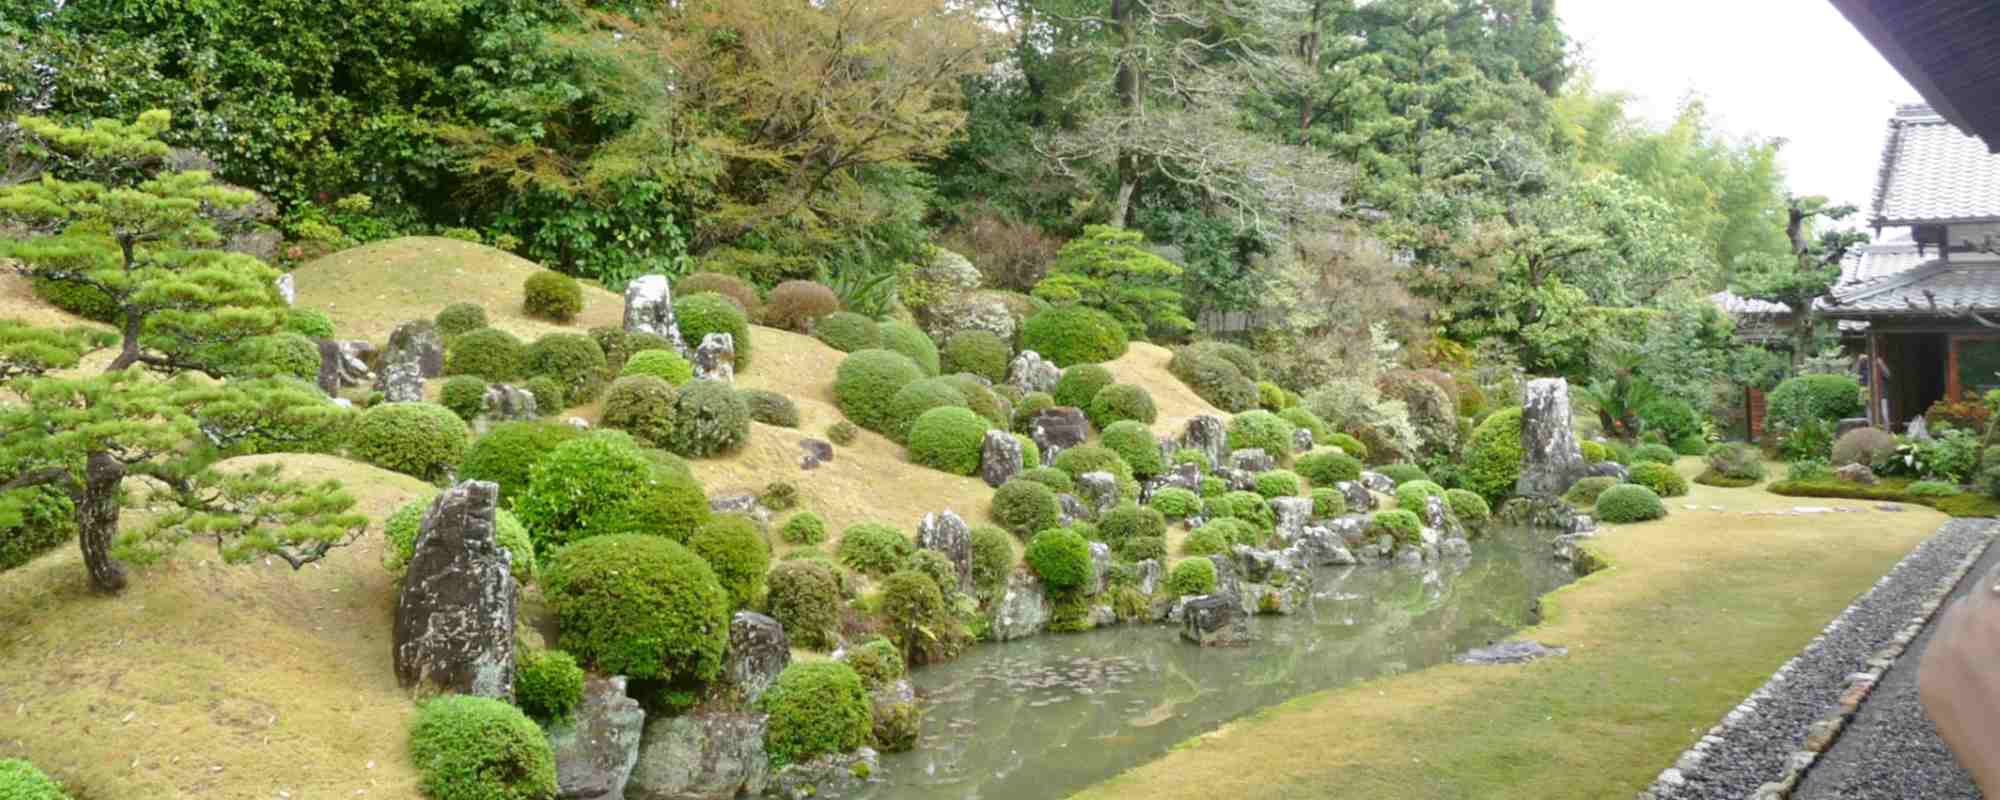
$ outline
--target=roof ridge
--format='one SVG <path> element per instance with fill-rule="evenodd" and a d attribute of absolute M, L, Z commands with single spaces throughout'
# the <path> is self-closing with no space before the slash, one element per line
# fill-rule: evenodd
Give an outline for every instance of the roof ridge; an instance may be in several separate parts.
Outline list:
<path fill-rule="evenodd" d="M 1882 294 L 1952 270 L 1958 264 L 1940 259 L 1894 274 L 1883 276 L 1875 280 L 1861 282 L 1848 288 L 1855 290 L 1850 294 L 1843 294 L 1837 287 L 1829 294 L 1841 305 L 1868 299 Z"/>
<path fill-rule="evenodd" d="M 1872 217 L 1879 231 L 1881 219 L 1883 219 L 1891 182 L 1900 147 L 1902 120 L 1893 116 L 1887 123 L 1888 130 L 1880 157 L 1874 194 L 1871 205 Z"/>

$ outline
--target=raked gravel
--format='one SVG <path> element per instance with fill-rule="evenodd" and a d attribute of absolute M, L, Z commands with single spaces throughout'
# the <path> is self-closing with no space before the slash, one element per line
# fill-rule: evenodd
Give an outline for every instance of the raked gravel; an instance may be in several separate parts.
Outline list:
<path fill-rule="evenodd" d="M 1872 669 L 1869 663 L 1937 599 L 1940 583 L 1964 568 L 1968 558 L 1983 550 L 1991 538 L 1994 521 L 1982 519 L 1951 520 L 1907 556 L 1766 683 L 1732 711 L 1639 796 L 1644 800 L 1738 800 L 1754 796 L 1760 787 L 1796 770 L 1813 724 L 1836 711 L 1853 675 Z"/>

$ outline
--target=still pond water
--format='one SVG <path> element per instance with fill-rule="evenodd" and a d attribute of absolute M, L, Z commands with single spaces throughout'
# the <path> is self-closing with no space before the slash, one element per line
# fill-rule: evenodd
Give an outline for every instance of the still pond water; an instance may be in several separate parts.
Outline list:
<path fill-rule="evenodd" d="M 1438 664 L 1534 622 L 1538 597 L 1573 579 L 1566 563 L 1551 558 L 1546 533 L 1519 531 L 1486 536 L 1469 556 L 1417 567 L 1375 566 L 1318 570 L 1311 606 L 1290 617 L 1258 617 L 1251 621 L 1255 642 L 1242 648 L 1203 649 L 1181 642 L 1178 625 L 1124 625 L 1081 634 L 1045 635 L 1003 644 L 979 645 L 952 663 L 916 670 L 913 679 L 928 708 L 921 739 L 913 751 L 884 756 L 878 779 L 863 796 L 877 800 L 928 798 L 996 800 L 1061 797 L 1165 754 L 1170 746 L 1252 712 L 1307 693 Z"/>

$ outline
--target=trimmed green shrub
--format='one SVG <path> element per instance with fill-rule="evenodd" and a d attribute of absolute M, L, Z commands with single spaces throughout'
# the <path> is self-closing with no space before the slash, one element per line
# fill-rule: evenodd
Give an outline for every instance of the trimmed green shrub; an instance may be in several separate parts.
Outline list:
<path fill-rule="evenodd" d="M 507 382 L 522 376 L 526 366 L 526 346 L 513 334 L 494 328 L 482 328 L 457 337 L 449 342 L 444 372 L 449 375 L 474 375 L 492 382 Z"/>
<path fill-rule="evenodd" d="M 1443 487 L 1431 481 L 1419 479 L 1401 483 L 1397 488 L 1395 494 L 1398 508 L 1420 513 L 1430 497 L 1444 498 L 1445 494 Z"/>
<path fill-rule="evenodd" d="M 1311 490 L 1310 496 L 1313 501 L 1313 517 L 1323 519 L 1344 515 L 1347 510 L 1346 497 L 1340 490 L 1332 488 L 1316 488 Z"/>
<path fill-rule="evenodd" d="M 1029 542 L 1023 559 L 1048 588 L 1057 593 L 1068 592 L 1083 589 L 1090 578 L 1092 566 L 1089 544 L 1084 537 L 1069 529 L 1055 528 L 1037 533 Z"/>
<path fill-rule="evenodd" d="M 972 475 L 979 470 L 985 433 L 990 427 L 990 422 L 967 409 L 945 407 L 932 409 L 923 413 L 912 427 L 909 439 L 910 456 L 915 463 L 957 475 Z"/>
<path fill-rule="evenodd" d="M 18 517 L 14 524 L 0 528 L 0 572 L 23 565 L 40 555 L 75 540 L 77 535 L 74 503 L 65 492 L 48 486 L 19 490 L 16 511 Z"/>
<path fill-rule="evenodd" d="M 1262 547 L 1267 543 L 1272 528 L 1268 525 L 1260 526 L 1245 518 L 1226 517 L 1209 521 L 1204 527 L 1212 527 L 1223 535 L 1231 545 L 1239 544 L 1252 547 Z M 1264 509 L 1268 515 L 1268 508 Z"/>
<path fill-rule="evenodd" d="M 1044 410 L 1057 405 L 1052 395 L 1042 392 L 1029 392 L 1015 405 L 1013 413 L 1012 430 L 1018 433 L 1029 433 L 1035 416 Z"/>
<path fill-rule="evenodd" d="M 1668 514 L 1665 505 L 1659 496 L 1650 488 L 1634 484 L 1618 484 L 1604 490 L 1597 498 L 1594 513 L 1601 521 L 1613 523 L 1632 523 L 1660 519 Z"/>
<path fill-rule="evenodd" d="M 890 640 L 877 638 L 847 649 L 842 660 L 855 670 L 862 680 L 865 689 L 872 691 L 888 686 L 901 679 L 908 671 L 901 653 Z"/>
<path fill-rule="evenodd" d="M 1039 531 L 1055 527 L 1060 519 L 1061 510 L 1057 490 L 1024 474 L 1004 483 L 992 496 L 990 516 L 1011 532 L 1024 539 Z"/>
<path fill-rule="evenodd" d="M 465 302 L 448 305 L 435 316 L 434 321 L 439 333 L 447 338 L 456 336 L 489 326 L 486 310 L 478 304 Z M 321 338 L 330 338 L 331 333 Z"/>
<path fill-rule="evenodd" d="M 441 405 L 418 402 L 378 404 L 361 413 L 354 427 L 349 450 L 354 457 L 372 465 L 431 481 L 441 480 L 465 457 L 471 430 L 455 413 Z"/>
<path fill-rule="evenodd" d="M 1253 484 L 1257 493 L 1266 499 L 1299 495 L 1301 488 L 1299 475 L 1289 470 L 1277 469 L 1259 473 L 1253 477 Z"/>
<path fill-rule="evenodd" d="M 842 311 L 830 314 L 817 320 L 813 329 L 813 336 L 834 349 L 847 353 L 851 353 L 880 347 L 880 337 L 877 322 L 860 314 Z"/>
<path fill-rule="evenodd" d="M 419 777 L 418 789 L 429 800 L 545 800 L 557 794 L 555 762 L 548 739 L 537 725 L 513 705 L 494 699 L 464 695 L 446 695 L 423 702 L 409 732 L 409 752 Z"/>
<path fill-rule="evenodd" d="M 1172 455 L 1171 462 L 1173 466 L 1188 464 L 1196 466 L 1200 472 L 1205 473 L 1211 471 L 1213 467 L 1210 463 L 1206 452 L 1198 449 L 1190 448 L 1178 448 Z"/>
<path fill-rule="evenodd" d="M 1056 405 L 1083 408 L 1087 408 L 1098 392 L 1114 383 L 1116 379 L 1107 368 L 1095 363 L 1075 365 L 1063 370 L 1053 391 L 1053 398 Z"/>
<path fill-rule="evenodd" d="M 583 288 L 573 277 L 546 270 L 531 274 L 524 282 L 523 310 L 528 316 L 564 323 L 572 322 L 583 308 Z"/>
<path fill-rule="evenodd" d="M 1259 400 L 1259 407 L 1263 410 L 1274 412 L 1280 411 L 1287 407 L 1287 394 L 1283 388 L 1274 383 L 1267 381 L 1260 381 L 1256 384 Z"/>
<path fill-rule="evenodd" d="M 662 379 L 648 375 L 632 375 L 618 378 L 604 397 L 598 422 L 601 426 L 629 433 L 640 442 L 651 447 L 665 447 L 671 442 L 675 427 L 678 394 L 672 385 Z"/>
<path fill-rule="evenodd" d="M 1766 471 L 1761 452 L 1755 447 L 1740 443 L 1723 443 L 1711 448 L 1707 454 L 1709 469 L 1724 477 L 1739 481 L 1759 481 L 1765 477 Z"/>
<path fill-rule="evenodd" d="M 858 436 L 859 430 L 854 423 L 843 420 L 827 427 L 826 434 L 829 442 L 843 447 L 851 445 Z"/>
<path fill-rule="evenodd" d="M 1119 555 L 1126 562 L 1137 562 L 1152 559 L 1156 560 L 1166 558 L 1168 551 L 1165 536 L 1154 536 L 1152 537 L 1135 537 L 1125 540 L 1118 550 Z"/>
<path fill-rule="evenodd" d="M 582 435 L 580 430 L 559 422 L 535 420 L 502 422 L 472 443 L 459 467 L 458 476 L 459 480 L 484 480 L 498 484 L 502 507 L 509 507 L 528 487 L 533 467 L 559 446 Z"/>
<path fill-rule="evenodd" d="M 27 761 L 16 759 L 0 759 L 0 798 L 7 800 L 71 800 L 59 784 Z"/>
<path fill-rule="evenodd" d="M 894 428 L 896 419 L 892 411 L 892 400 L 902 389 L 923 379 L 924 371 L 906 356 L 890 350 L 862 350 L 849 355 L 843 359 L 837 370 L 834 388 L 836 403 L 844 415 L 861 427 L 884 434 Z"/>
<path fill-rule="evenodd" d="M 1677 455 L 1688 456 L 1701 456 L 1706 454 L 1710 446 L 1710 442 L 1701 434 L 1697 433 L 1681 437 L 1672 441 L 1671 447 Z"/>
<path fill-rule="evenodd" d="M 1478 494 L 1462 489 L 1451 489 L 1444 492 L 1446 501 L 1455 516 L 1463 523 L 1474 526 L 1482 526 L 1491 520 L 1491 509 L 1489 504 Z"/>
<path fill-rule="evenodd" d="M 1371 517 L 1369 529 L 1370 535 L 1378 535 L 1387 534 L 1400 543 L 1413 546 L 1421 544 L 1421 520 L 1415 513 L 1407 510 L 1398 509 L 1375 512 Z"/>
<path fill-rule="evenodd" d="M 1594 505 L 1603 491 L 1619 483 L 1618 478 L 1607 476 L 1591 476 L 1579 479 L 1572 484 L 1562 497 L 1564 501 L 1578 507 L 1586 507 Z"/>
<path fill-rule="evenodd" d="M 746 315 L 756 315 L 762 310 L 762 300 L 757 289 L 747 281 L 735 275 L 704 271 L 689 274 L 676 281 L 673 288 L 673 296 L 678 298 L 707 293 L 711 293 L 726 299 Z M 699 338 L 690 341 L 690 344 L 698 344 Z"/>
<path fill-rule="evenodd" d="M 1842 374 L 1809 374 L 1787 379 L 1772 390 L 1767 397 L 1767 419 L 1774 430 L 1786 433 L 1811 423 L 1835 424 L 1841 419 L 1859 416 L 1864 412 L 1859 383 L 1853 378 Z"/>
<path fill-rule="evenodd" d="M 796 332 L 806 332 L 812 328 L 816 320 L 840 310 L 840 301 L 831 288 L 813 281 L 789 280 L 777 285 L 772 289 L 759 316 L 766 325 Z"/>
<path fill-rule="evenodd" d="M 956 567 L 950 559 L 941 552 L 925 548 L 919 548 L 912 552 L 900 571 L 915 571 L 929 577 L 944 595 L 948 596 L 955 592 L 958 585 L 958 578 Z"/>
<path fill-rule="evenodd" d="M 1216 340 L 1207 340 L 1189 346 L 1200 355 L 1224 360 L 1253 382 L 1263 380 L 1262 367 L 1257 354 L 1247 347 L 1235 343 Z"/>
<path fill-rule="evenodd" d="M 906 560 L 915 547 L 910 538 L 890 525 L 877 522 L 862 522 L 848 527 L 843 533 L 835 553 L 842 564 L 856 571 L 879 577 L 894 571 Z"/>
<path fill-rule="evenodd" d="M 689 549 L 708 563 L 725 591 L 729 594 L 732 606 L 738 608 L 751 605 L 763 591 L 765 576 L 770 560 L 769 548 L 757 526 L 748 517 L 738 514 L 717 515 L 696 530 L 688 543 Z"/>
<path fill-rule="evenodd" d="M 1956 496 L 1964 492 L 1958 485 L 1944 481 L 1934 480 L 1920 480 L 1910 484 L 1905 488 L 1905 493 L 1914 497 L 1935 498 Z"/>
<path fill-rule="evenodd" d="M 667 449 L 680 455 L 699 458 L 734 452 L 748 440 L 750 412 L 747 402 L 729 385 L 716 381 L 697 379 L 680 388 L 673 417 L 673 432 Z"/>
<path fill-rule="evenodd" d="M 1413 481 L 1429 481 L 1430 477 L 1422 468 L 1411 464 L 1399 463 L 1381 466 L 1377 471 L 1395 483 L 1399 485 Z"/>
<path fill-rule="evenodd" d="M 1228 553 L 1231 546 L 1230 536 L 1226 527 L 1218 524 L 1222 520 L 1213 520 L 1191 532 L 1182 542 L 1181 553 L 1187 556 L 1202 556 Z"/>
<path fill-rule="evenodd" d="M 1014 433 L 1009 435 L 1020 445 L 1022 452 L 1022 466 L 1024 470 L 1037 469 L 1043 466 L 1039 448 L 1030 437 L 1023 434 Z"/>
<path fill-rule="evenodd" d="M 1586 463 L 1591 464 L 1601 463 L 1608 458 L 1607 448 L 1600 442 L 1589 440 L 1578 442 L 1581 453 Z"/>
<path fill-rule="evenodd" d="M 1602 443 L 1606 453 L 1606 460 L 1622 465 L 1629 465 L 1632 460 L 1632 448 L 1623 442 L 1616 440 L 1609 440 Z"/>
<path fill-rule="evenodd" d="M 726 333 L 732 335 L 735 356 L 734 367 L 738 373 L 747 372 L 752 364 L 753 344 L 746 310 L 717 294 L 705 293 L 679 297 L 674 302 L 677 326 L 689 349 L 698 347 L 706 335 L 712 333 Z"/>
<path fill-rule="evenodd" d="M 316 310 L 303 308 L 290 308 L 285 311 L 285 317 L 282 323 L 283 330 L 303 336 L 309 339 L 330 339 L 335 337 L 337 332 L 330 318 L 322 312 Z M 483 316 L 479 323 L 466 330 L 485 326 Z"/>
<path fill-rule="evenodd" d="M 1227 445 L 1231 451 L 1249 448 L 1258 448 L 1280 463 L 1289 463 L 1291 454 L 1295 429 L 1293 425 L 1269 411 L 1253 410 L 1234 415 L 1228 426 Z"/>
<path fill-rule="evenodd" d="M 1143 480 L 1158 476 L 1165 471 L 1166 467 L 1157 441 L 1146 424 L 1135 420 L 1123 420 L 1112 423 L 1104 429 L 1098 444 L 1117 453 L 1129 466 L 1134 477 Z"/>
<path fill-rule="evenodd" d="M 1314 487 L 1333 487 L 1337 482 L 1358 480 L 1363 469 L 1361 461 L 1343 451 L 1335 449 L 1320 449 L 1300 457 L 1294 466 L 1296 472 L 1307 479 Z"/>
<path fill-rule="evenodd" d="M 817 545 L 826 539 L 826 526 L 822 517 L 811 511 L 804 511 L 789 518 L 780 529 L 781 540 L 789 544 L 804 545 Z"/>
<path fill-rule="evenodd" d="M 1216 589 L 1217 575 L 1213 562 L 1204 556 L 1184 559 L 1175 563 L 1169 573 L 1165 585 L 1166 591 L 1176 596 L 1208 595 Z"/>
<path fill-rule="evenodd" d="M 240 342 L 222 365 L 231 377 L 244 378 L 286 377 L 309 381 L 316 378 L 321 360 L 318 345 L 309 338 L 293 332 L 284 331 L 275 334 L 252 337 Z"/>
<path fill-rule="evenodd" d="M 1256 409 L 1259 397 L 1255 382 L 1230 361 L 1197 346 L 1175 348 L 1167 366 L 1169 372 L 1188 386 L 1201 398 L 1223 411 L 1233 413 Z"/>
<path fill-rule="evenodd" d="M 1178 487 L 1166 487 L 1154 491 L 1149 500 L 1149 504 L 1167 518 L 1182 519 L 1199 514 L 1202 505 L 1201 500 L 1193 491 Z"/>
<path fill-rule="evenodd" d="M 1220 497 L 1229 491 L 1229 483 L 1218 477 L 1209 476 L 1201 479 L 1198 486 L 1198 494 L 1204 498 L 1213 498 Z"/>
<path fill-rule="evenodd" d="M 566 387 L 566 393 L 572 402 L 586 402 L 595 398 L 602 389 L 608 370 L 608 363 L 601 347 L 588 336 L 570 333 L 551 333 L 540 337 L 525 349 L 526 374 L 533 376 L 548 376 L 556 379 Z"/>
<path fill-rule="evenodd" d="M 768 574 L 767 611 L 785 630 L 789 640 L 796 646 L 811 650 L 824 651 L 837 646 L 842 604 L 838 578 L 827 565 L 814 560 L 788 560 L 778 563 Z"/>
<path fill-rule="evenodd" d="M 1116 318 L 1102 311 L 1079 305 L 1057 306 L 1037 313 L 1026 320 L 1021 333 L 1022 349 L 1035 351 L 1060 367 L 1068 367 L 1076 364 L 1111 361 L 1121 357 L 1128 347 L 1128 333 Z"/>
<path fill-rule="evenodd" d="M 623 674 L 635 679 L 710 680 L 720 673 L 731 611 L 728 596 L 709 564 L 682 545 L 665 537 L 630 534 L 611 534 L 586 538 L 565 547 L 544 575 L 544 593 L 557 619 L 560 645 L 587 666 L 607 674 Z"/>
<path fill-rule="evenodd" d="M 694 378 L 693 364 L 672 350 L 644 350 L 631 354 L 618 374 L 622 377 L 646 375 L 658 378 L 673 386 L 679 386 Z"/>
<path fill-rule="evenodd" d="M 1099 390 L 1090 401 L 1087 407 L 1087 415 L 1093 424 L 1101 429 L 1121 421 L 1133 421 L 1149 425 L 1157 419 L 1157 409 L 1149 393 L 1141 387 L 1131 384 L 1114 383 Z"/>
<path fill-rule="evenodd" d="M 1634 465 L 1645 463 L 1653 463 L 1667 465 L 1672 465 L 1678 458 L 1678 454 L 1669 446 L 1658 444 L 1643 444 L 1633 450 L 1629 460 Z"/>
<path fill-rule="evenodd" d="M 925 332 L 911 324 L 893 320 L 878 324 L 878 330 L 883 348 L 902 353 L 923 370 L 924 375 L 934 377 L 941 373 L 941 360 L 936 344 Z"/>
<path fill-rule="evenodd" d="M 1117 549 L 1132 538 L 1147 537 L 1164 537 L 1166 530 L 1166 519 L 1162 512 L 1153 507 L 1143 506 L 1128 500 L 1107 511 L 1099 521 L 1099 530 L 1102 541 Z"/>
<path fill-rule="evenodd" d="M 568 406 L 566 388 L 557 380 L 548 376 L 538 376 L 521 383 L 522 388 L 535 398 L 537 412 L 541 416 L 549 416 L 559 413 Z"/>
<path fill-rule="evenodd" d="M 581 701 L 586 675 L 571 654 L 557 649 L 523 651 L 516 665 L 515 690 L 516 701 L 523 711 L 535 719 L 555 721 L 567 719 Z"/>
<path fill-rule="evenodd" d="M 1003 399 L 976 376 L 966 373 L 950 374 L 937 379 L 955 388 L 966 401 L 964 406 L 991 422 L 994 427 L 1005 427 L 1010 421 L 1011 410 Z"/>
<path fill-rule="evenodd" d="M 1689 488 L 1687 480 L 1678 474 L 1671 466 L 1650 462 L 1644 462 L 1632 465 L 1630 483 L 1646 486 L 1661 497 L 1677 497 L 1687 494 Z"/>
<path fill-rule="evenodd" d="M 882 433 L 899 444 L 908 444 L 910 432 L 918 418 L 932 409 L 949 407 L 968 408 L 965 396 L 954 382 L 940 378 L 929 378 L 910 383 L 897 392 L 889 401 L 889 427 Z"/>
<path fill-rule="evenodd" d="M 885 578 L 880 596 L 880 611 L 888 626 L 890 639 L 904 652 L 906 661 L 913 664 L 934 663 L 949 659 L 964 642 L 963 631 L 943 590 L 931 575 L 917 570 L 903 569 Z"/>
<path fill-rule="evenodd" d="M 774 768 L 805 761 L 822 754 L 847 752 L 866 744 L 872 728 L 871 707 L 860 675 L 846 663 L 834 661 L 797 661 L 788 665 L 758 701 L 758 707 L 768 714 L 763 744 Z"/>
<path fill-rule="evenodd" d="M 1496 411 L 1477 427 L 1467 445 L 1461 479 L 1467 489 L 1479 494 L 1490 502 L 1496 502 L 1512 493 L 1519 478 L 1523 452 L 1520 442 L 1521 408 L 1513 407 Z"/>
<path fill-rule="evenodd" d="M 1336 431 L 1330 434 L 1323 443 L 1337 448 L 1358 460 L 1365 461 L 1370 453 L 1367 446 L 1358 439 L 1348 434 Z"/>
<path fill-rule="evenodd" d="M 435 497 L 427 497 L 406 502 L 383 521 L 386 544 L 382 557 L 384 568 L 401 577 L 414 553 L 415 541 L 420 533 L 422 520 Z M 538 570 L 538 564 L 532 540 L 526 529 L 511 512 L 505 509 L 495 509 L 495 538 L 498 545 L 510 554 L 510 574 L 518 582 L 525 585 L 533 582 Z"/>
<path fill-rule="evenodd" d="M 440 403 L 463 420 L 470 422 L 484 410 L 485 396 L 488 386 L 487 382 L 477 376 L 462 375 L 451 377 L 445 381 L 440 393 Z"/>
<path fill-rule="evenodd" d="M 1248 491 L 1232 491 L 1210 501 L 1211 516 L 1242 520 L 1267 532 L 1275 527 L 1275 513 L 1271 509 L 1266 498 L 1259 494 Z"/>
<path fill-rule="evenodd" d="M 1670 442 L 1701 434 L 1701 418 L 1692 405 L 1682 399 L 1670 397 L 1660 397 L 1647 403 L 1638 410 L 1638 417 L 1645 430 L 1659 432 L 1663 438 Z"/>
<path fill-rule="evenodd" d="M 1015 479 L 1032 481 L 1046 485 L 1058 493 L 1073 492 L 1075 487 L 1074 482 L 1069 474 L 1052 466 L 1045 466 L 1037 468 L 1028 468 L 1016 475 Z"/>
<path fill-rule="evenodd" d="M 967 329 L 953 334 L 947 339 L 942 350 L 942 372 L 963 372 L 978 375 L 994 383 L 1005 382 L 1013 353 L 1007 342 L 989 331 L 977 329 Z"/>
<path fill-rule="evenodd" d="M 1110 473 L 1115 477 L 1120 488 L 1120 497 L 1137 497 L 1139 486 L 1131 468 L 1117 452 L 1101 445 L 1086 444 L 1060 451 L 1053 463 L 1054 467 L 1067 473 L 1073 480 L 1088 472 L 1102 471 Z"/>
<path fill-rule="evenodd" d="M 1309 431 L 1316 446 L 1338 446 L 1331 441 L 1335 433 L 1323 419 L 1304 406 L 1300 405 L 1293 405 L 1276 412 L 1280 418 L 1292 424 L 1297 428 Z M 1359 445 L 1358 439 L 1354 444 Z"/>
<path fill-rule="evenodd" d="M 795 403 L 787 396 L 779 392 L 757 389 L 750 389 L 741 391 L 742 396 L 748 407 L 751 419 L 757 422 L 778 427 L 797 428 L 800 422 L 800 413 Z"/>
<path fill-rule="evenodd" d="M 1014 567 L 1015 562 L 1010 533 L 1000 528 L 988 525 L 974 526 L 971 532 L 971 546 L 972 554 L 971 577 L 976 591 L 983 598 L 997 598 Z"/>
<path fill-rule="evenodd" d="M 532 468 L 527 489 L 515 499 L 514 510 L 533 538 L 539 553 L 548 554 L 561 545 L 602 534 L 653 531 L 683 543 L 695 526 L 658 529 L 669 521 L 684 524 L 692 518 L 697 526 L 707 520 L 705 499 L 697 510 L 668 513 L 658 500 L 676 486 L 684 487 L 678 494 L 699 495 L 701 490 L 691 477 L 654 464 L 627 435 L 609 431 L 599 431 L 559 444 Z M 680 502 L 692 505 L 692 496 Z"/>

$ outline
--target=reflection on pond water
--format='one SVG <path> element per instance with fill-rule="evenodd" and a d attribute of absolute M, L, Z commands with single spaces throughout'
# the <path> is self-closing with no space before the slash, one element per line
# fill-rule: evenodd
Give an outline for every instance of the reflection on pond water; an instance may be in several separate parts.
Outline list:
<path fill-rule="evenodd" d="M 1370 566 L 1318 571 L 1311 606 L 1291 617 L 1258 617 L 1251 623 L 1255 641 L 1242 648 L 1198 648 L 1180 641 L 1178 625 L 1125 625 L 1082 634 L 1052 635 L 975 648 L 955 662 L 916 670 L 914 680 L 929 702 L 923 733 L 916 750 L 887 756 L 867 798 L 1045 798 L 1065 795 L 1159 756 L 1174 744 L 1248 713 L 1307 693 L 1441 663 L 1468 649 L 1499 639 L 1533 621 L 1538 597 L 1572 579 L 1566 563 L 1551 559 L 1545 537 L 1522 531 L 1493 535 L 1475 545 L 1473 555 L 1419 567 Z"/>

